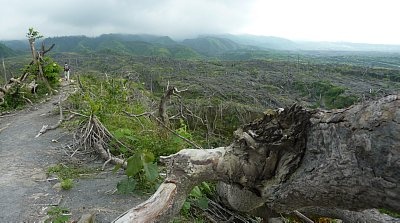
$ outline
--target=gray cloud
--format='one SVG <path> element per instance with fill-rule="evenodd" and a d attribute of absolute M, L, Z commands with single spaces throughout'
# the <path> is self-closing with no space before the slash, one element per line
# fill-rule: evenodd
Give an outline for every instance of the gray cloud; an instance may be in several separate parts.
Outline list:
<path fill-rule="evenodd" d="M 83 34 L 93 36 L 105 33 L 143 33 L 169 35 L 177 38 L 192 37 L 200 34 L 233 32 L 248 23 L 250 18 L 249 14 L 253 1 L 227 0 L 107 0 L 72 0 L 64 1 L 38 0 L 34 1 L 12 2 L 3 5 L 7 8 L 8 13 L 0 15 L 0 20 L 8 21 L 8 25 L 0 27 L 0 39 L 24 38 L 24 34 L 29 27 L 34 27 L 46 36 L 58 36 Z"/>
<path fill-rule="evenodd" d="M 95 36 L 105 33 L 140 33 L 168 35 L 174 38 L 180 38 L 194 37 L 200 34 L 237 33 L 246 33 L 270 36 L 278 36 L 292 39 L 328 41 L 341 41 L 400 44 L 400 30 L 396 29 L 400 16 L 398 12 L 399 0 L 366 1 L 358 0 L 351 1 L 345 0 L 326 1 L 314 0 L 162 0 L 28 0 L 0 0 L 1 11 L 0 16 L 0 39 L 23 39 L 29 27 L 33 27 L 47 37 L 73 35 L 80 35 Z"/>

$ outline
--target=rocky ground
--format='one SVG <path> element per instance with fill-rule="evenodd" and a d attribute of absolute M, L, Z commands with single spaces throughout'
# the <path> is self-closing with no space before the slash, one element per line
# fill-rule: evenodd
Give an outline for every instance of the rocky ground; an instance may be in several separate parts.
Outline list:
<path fill-rule="evenodd" d="M 63 207 L 69 209 L 71 221 L 78 220 L 82 214 L 94 214 L 97 222 L 109 222 L 125 211 L 146 199 L 146 196 L 123 195 L 115 193 L 117 182 L 125 177 L 122 172 L 112 173 L 113 166 L 106 166 L 105 171 L 100 170 L 104 162 L 93 157 L 88 157 L 83 161 L 76 158 L 74 162 L 87 163 L 93 171 L 82 178 L 74 179 L 74 187 L 69 190 L 62 190 L 57 186 L 59 181 L 56 176 L 47 174 L 49 166 L 61 163 L 68 163 L 72 160 L 65 151 L 72 142 L 71 134 L 63 128 L 59 128 L 47 132 L 36 138 L 35 137 L 44 124 L 53 125 L 58 121 L 59 117 L 57 113 L 59 96 L 65 97 L 74 86 L 68 85 L 62 87 L 60 93 L 50 98 L 44 102 L 14 113 L 0 115 L 0 222 L 44 222 L 47 218 L 47 211 L 53 207 Z"/>

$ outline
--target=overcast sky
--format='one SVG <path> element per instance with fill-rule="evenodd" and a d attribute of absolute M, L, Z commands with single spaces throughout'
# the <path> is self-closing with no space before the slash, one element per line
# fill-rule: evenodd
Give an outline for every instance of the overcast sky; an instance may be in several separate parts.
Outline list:
<path fill-rule="evenodd" d="M 296 40 L 343 41 L 373 43 L 400 44 L 400 0 L 394 0 L 0 0 L 0 40 L 13 39 L 23 39 L 29 27 L 34 27 L 46 37 L 78 35 L 96 36 L 105 33 L 143 33 L 163 35 L 168 35 L 176 39 L 195 37 L 200 34 L 210 34 L 227 33 L 240 34 L 244 33 L 271 36 L 278 36 Z"/>

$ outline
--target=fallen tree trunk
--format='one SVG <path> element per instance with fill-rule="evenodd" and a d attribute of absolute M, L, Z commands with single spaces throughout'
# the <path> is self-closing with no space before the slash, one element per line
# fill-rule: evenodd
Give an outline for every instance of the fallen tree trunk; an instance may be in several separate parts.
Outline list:
<path fill-rule="evenodd" d="M 225 182 L 219 188 L 219 193 L 233 209 L 249 212 L 257 212 L 269 210 L 269 212 L 290 213 L 297 211 L 310 215 L 340 218 L 355 222 L 361 220 L 359 211 L 380 207 L 400 213 L 400 96 L 392 95 L 380 100 L 358 105 L 345 109 L 329 111 L 309 111 L 297 106 L 267 114 L 261 119 L 242 127 L 235 132 L 236 139 L 230 146 L 207 150 L 186 149 L 160 160 L 168 164 L 167 177 L 156 193 L 150 199 L 119 217 L 115 222 L 168 222 L 180 209 L 187 195 L 194 186 L 205 180 Z M 372 216 L 367 222 L 386 222 L 381 217 L 374 220 Z"/>

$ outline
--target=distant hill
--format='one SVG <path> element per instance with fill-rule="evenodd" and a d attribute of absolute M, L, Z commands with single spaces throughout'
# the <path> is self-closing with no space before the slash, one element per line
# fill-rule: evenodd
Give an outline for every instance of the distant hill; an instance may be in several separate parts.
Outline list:
<path fill-rule="evenodd" d="M 220 37 L 224 38 L 229 39 L 243 45 L 252 46 L 263 49 L 284 50 L 297 50 L 298 48 L 297 43 L 290 40 L 278 37 L 268 36 L 245 35 L 237 35 L 225 34 L 223 35 L 217 35 Z"/>
<path fill-rule="evenodd" d="M 176 42 L 167 36 L 144 35 L 118 34 L 104 34 L 100 36 L 92 38 L 84 36 L 71 36 L 47 38 L 44 41 L 49 44 L 53 43 L 56 45 L 53 52 L 68 52 L 87 53 L 91 52 L 122 54 L 141 56 L 151 56 L 170 57 L 182 59 L 192 59 L 199 58 L 202 56 L 190 48 L 182 45 Z"/>
<path fill-rule="evenodd" d="M 208 56 L 214 56 L 220 54 L 225 53 L 229 51 L 233 51 L 244 48 L 245 47 L 229 39 L 209 36 L 206 37 L 201 37 L 194 39 L 186 39 L 182 41 L 182 44 L 191 48 L 201 54 Z"/>
<path fill-rule="evenodd" d="M 225 34 L 223 35 L 218 35 L 218 37 L 226 38 L 236 42 L 240 44 L 249 45 L 259 47 L 266 50 L 271 49 L 275 50 L 298 51 L 357 51 L 364 52 L 368 51 L 379 52 L 400 52 L 400 45 L 371 44 L 362 43 L 340 42 L 326 42 L 304 41 L 297 41 L 289 40 L 284 38 L 269 36 L 243 35 L 237 35 Z"/>
<path fill-rule="evenodd" d="M 17 53 L 13 50 L 5 45 L 5 44 L 0 43 L 0 58 L 7 58 L 5 57 L 15 56 Z"/>
<path fill-rule="evenodd" d="M 55 47 L 52 52 L 99 53 L 106 53 L 123 54 L 139 56 L 151 56 L 170 57 L 178 59 L 194 59 L 211 57 L 225 59 L 236 60 L 259 59 L 274 57 L 283 57 L 288 53 L 295 51 L 296 53 L 307 54 L 310 52 L 320 53 L 321 52 L 355 52 L 357 53 L 375 51 L 373 52 L 383 52 L 400 53 L 400 45 L 388 45 L 336 42 L 316 42 L 294 41 L 279 37 L 248 35 L 233 35 L 229 34 L 217 35 L 206 35 L 191 39 L 186 39 L 179 42 L 174 40 L 167 36 L 162 36 L 143 34 L 104 34 L 97 37 L 75 36 L 53 37 L 38 41 L 38 45 L 43 41 L 49 46 L 54 43 Z M 12 55 L 29 52 L 28 40 L 14 40 L 12 41 L 3 41 L 2 51 L 4 55 Z"/>
<path fill-rule="evenodd" d="M 29 44 L 27 40 L 10 40 L 8 41 L 2 41 L 3 44 L 14 51 L 19 52 L 29 52 L 30 49 Z"/>

